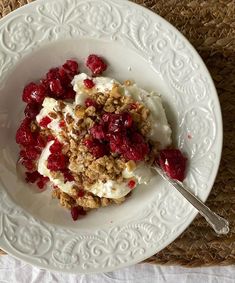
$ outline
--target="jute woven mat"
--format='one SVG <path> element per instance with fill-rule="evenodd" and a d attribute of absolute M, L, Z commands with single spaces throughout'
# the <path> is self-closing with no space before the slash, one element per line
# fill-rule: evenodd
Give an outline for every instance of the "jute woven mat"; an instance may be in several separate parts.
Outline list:
<path fill-rule="evenodd" d="M 199 215 L 186 231 L 174 242 L 162 251 L 145 261 L 158 264 L 181 265 L 189 267 L 219 265 L 227 265 L 235 263 L 235 189 L 234 181 L 235 171 L 235 61 L 235 0 L 206 0 L 208 1 L 194 0 L 131 0 L 142 5 L 157 13 L 166 19 L 180 30 L 189 40 L 195 47 L 204 60 L 214 80 L 219 96 L 223 114 L 224 132 L 224 143 L 222 159 L 220 169 L 213 189 L 207 202 L 208 206 L 215 211 L 229 220 L 231 228 L 229 235 L 225 237 L 217 237 L 212 230 Z M 33 0 L 0 0 L 0 17 L 21 6 Z"/>

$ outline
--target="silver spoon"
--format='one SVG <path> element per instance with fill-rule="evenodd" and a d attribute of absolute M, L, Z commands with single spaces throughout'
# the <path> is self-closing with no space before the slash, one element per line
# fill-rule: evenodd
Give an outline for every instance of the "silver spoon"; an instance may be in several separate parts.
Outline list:
<path fill-rule="evenodd" d="M 177 180 L 172 179 L 161 169 L 159 165 L 154 165 L 153 169 L 157 171 L 158 174 L 166 180 L 184 196 L 198 211 L 206 220 L 218 235 L 227 234 L 229 233 L 229 222 L 212 211 L 197 197 L 193 194 L 187 186 L 181 182 Z"/>

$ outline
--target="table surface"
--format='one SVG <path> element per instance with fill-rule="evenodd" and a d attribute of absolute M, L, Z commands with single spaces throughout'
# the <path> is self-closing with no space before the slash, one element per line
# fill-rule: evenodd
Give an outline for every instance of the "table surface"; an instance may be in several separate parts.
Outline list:
<path fill-rule="evenodd" d="M 139 283 L 153 283 L 151 282 L 163 283 L 235 283 L 235 266 L 199 268 L 187 268 L 176 266 L 162 266 L 145 263 L 136 265 L 113 272 L 88 275 L 73 275 L 62 273 L 48 271 L 39 269 L 23 262 L 13 258 L 10 255 L 0 256 L 0 283 L 43 283 L 60 282 L 73 283 L 77 282 L 88 283 L 132 283 L 130 282 Z"/>

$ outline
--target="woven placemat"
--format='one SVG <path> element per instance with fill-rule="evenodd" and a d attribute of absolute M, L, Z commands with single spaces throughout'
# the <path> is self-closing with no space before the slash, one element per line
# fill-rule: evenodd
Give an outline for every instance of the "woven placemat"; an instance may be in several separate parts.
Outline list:
<path fill-rule="evenodd" d="M 215 265 L 227 265 L 235 263 L 235 230 L 234 226 L 235 218 L 235 187 L 234 183 L 235 169 L 235 132 L 235 0 L 209 0 L 205 1 L 199 0 L 180 0 L 131 0 L 134 2 L 142 5 L 157 13 L 166 19 L 180 30 L 189 40 L 195 47 L 204 60 L 214 80 L 219 96 L 222 109 L 224 128 L 224 144 L 221 164 L 217 178 L 213 189 L 207 202 L 208 206 L 215 211 L 229 220 L 231 227 L 231 231 L 227 237 L 217 237 L 201 216 L 198 216 L 186 231 L 174 242 L 162 251 L 148 259 L 147 262 L 159 264 L 180 265 L 191 267 Z M 0 0 L 0 17 L 21 6 L 33 0 Z"/>

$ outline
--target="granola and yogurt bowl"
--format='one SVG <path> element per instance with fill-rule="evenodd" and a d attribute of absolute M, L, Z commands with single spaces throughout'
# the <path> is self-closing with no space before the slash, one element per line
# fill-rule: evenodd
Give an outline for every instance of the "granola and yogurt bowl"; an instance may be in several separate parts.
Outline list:
<path fill-rule="evenodd" d="M 41 189 L 48 187 L 52 188 L 52 196 L 59 199 L 61 205 L 71 210 L 72 219 L 76 220 L 90 210 L 115 204 L 120 204 L 126 200 L 134 189 L 138 189 L 138 184 L 148 184 L 153 176 L 151 168 L 157 157 L 161 155 L 162 166 L 169 169 L 169 162 L 177 163 L 179 167 L 175 177 L 179 179 L 184 179 L 185 159 L 180 156 L 178 150 L 164 150 L 171 145 L 171 129 L 167 120 L 160 96 L 154 92 L 150 93 L 142 89 L 134 82 L 127 80 L 121 83 L 112 78 L 101 76 L 107 67 L 102 58 L 96 55 L 90 55 L 85 63 L 92 74 L 80 73 L 77 61 L 67 60 L 63 66 L 51 69 L 39 83 L 30 83 L 24 89 L 22 97 L 23 101 L 27 103 L 25 110 L 25 118 L 16 133 L 16 141 L 21 147 L 19 161 L 26 169 L 26 182 L 36 184 Z"/>

